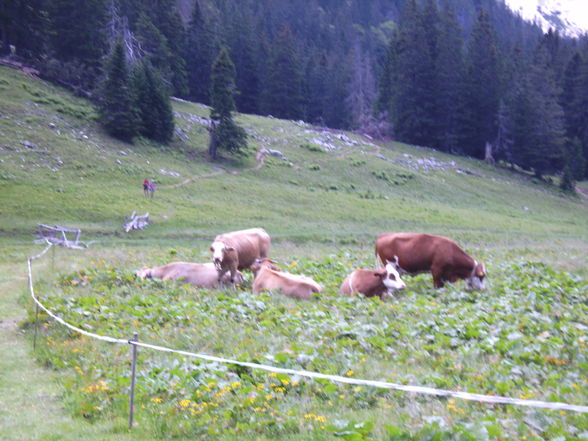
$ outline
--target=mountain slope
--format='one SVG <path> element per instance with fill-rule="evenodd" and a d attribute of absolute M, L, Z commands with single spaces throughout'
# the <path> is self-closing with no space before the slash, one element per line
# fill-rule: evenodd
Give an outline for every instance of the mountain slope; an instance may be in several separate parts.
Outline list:
<path fill-rule="evenodd" d="M 551 27 L 566 36 L 579 37 L 588 32 L 588 4 L 583 0 L 505 0 L 505 2 L 513 11 L 518 13 L 526 20 L 539 23 L 545 32 Z"/>
<path fill-rule="evenodd" d="M 126 237 L 155 240 L 189 238 L 207 240 L 218 232 L 258 225 L 266 227 L 277 238 L 304 242 L 363 243 L 381 231 L 406 230 L 446 233 L 476 242 L 482 237 L 503 241 L 550 241 L 554 238 L 586 241 L 588 234 L 588 207 L 582 199 L 565 197 L 552 188 L 531 181 L 526 177 L 490 167 L 483 163 L 396 143 L 379 144 L 354 134 L 324 130 L 301 123 L 241 114 L 237 119 L 250 134 L 251 154 L 242 163 L 226 159 L 217 165 L 206 161 L 208 108 L 184 101 L 174 101 L 177 126 L 176 141 L 168 147 L 142 141 L 130 146 L 108 137 L 93 120 L 93 110 L 87 103 L 45 83 L 5 68 L 0 68 L 0 105 L 2 112 L 0 162 L 0 226 L 3 241 L 30 239 L 37 223 L 59 224 L 83 229 L 86 240 L 96 235 L 121 236 L 123 219 L 133 211 L 150 213 L 153 224 L 144 231 Z M 141 183 L 145 177 L 155 178 L 160 186 L 153 200 L 143 197 Z M 256 169 L 255 151 L 262 148 L 278 150 L 286 159 L 266 154 L 264 166 Z"/>

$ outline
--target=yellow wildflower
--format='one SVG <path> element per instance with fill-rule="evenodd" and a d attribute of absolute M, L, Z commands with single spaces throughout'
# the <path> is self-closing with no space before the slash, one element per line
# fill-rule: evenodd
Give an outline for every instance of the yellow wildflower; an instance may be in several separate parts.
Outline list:
<path fill-rule="evenodd" d="M 153 399 L 152 397 L 150 401 L 155 403 L 159 403 L 163 402 L 163 399 L 159 397 L 154 397 Z"/>
<path fill-rule="evenodd" d="M 352 376 L 354 373 L 354 371 L 352 370 L 348 370 L 345 375 L 348 376 Z"/>
<path fill-rule="evenodd" d="M 185 408 L 189 406 L 191 401 L 189 399 L 185 399 L 179 402 L 180 406 L 183 406 L 181 407 Z"/>

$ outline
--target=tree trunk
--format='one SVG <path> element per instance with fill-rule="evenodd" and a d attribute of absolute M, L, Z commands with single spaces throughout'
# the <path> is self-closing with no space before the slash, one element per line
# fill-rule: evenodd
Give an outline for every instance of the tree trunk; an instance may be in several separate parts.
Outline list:
<path fill-rule="evenodd" d="M 485 147 L 485 159 L 483 160 L 489 164 L 494 165 L 495 161 L 493 155 L 493 146 L 490 142 L 486 142 Z"/>
<path fill-rule="evenodd" d="M 208 150 L 209 155 L 212 160 L 216 160 L 217 158 L 217 148 L 215 136 L 216 125 L 214 121 L 211 121 L 209 129 L 210 135 Z"/>

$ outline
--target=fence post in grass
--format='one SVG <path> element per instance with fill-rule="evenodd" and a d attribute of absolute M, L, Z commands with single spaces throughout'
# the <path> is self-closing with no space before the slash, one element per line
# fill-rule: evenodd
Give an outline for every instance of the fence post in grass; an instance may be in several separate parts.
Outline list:
<path fill-rule="evenodd" d="M 35 351 L 36 347 L 38 330 L 38 325 L 39 307 L 37 303 L 36 305 L 35 321 L 34 332 L 34 337 L 33 348 Z"/>
<path fill-rule="evenodd" d="M 135 332 L 133 335 L 133 339 L 128 342 L 132 345 L 132 363 L 131 370 L 132 368 L 131 377 L 130 395 L 129 414 L 129 430 L 133 427 L 134 407 L 135 384 L 136 370 L 137 346 L 131 342 L 138 342 L 138 334 Z"/>

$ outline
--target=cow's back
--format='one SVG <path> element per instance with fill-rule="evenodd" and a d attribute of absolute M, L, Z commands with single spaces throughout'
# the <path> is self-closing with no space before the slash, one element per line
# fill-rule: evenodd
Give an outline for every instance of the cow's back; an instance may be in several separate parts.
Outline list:
<path fill-rule="evenodd" d="M 221 234 L 216 237 L 214 241 L 220 241 L 236 249 L 238 257 L 238 265 L 239 269 L 249 268 L 257 258 L 263 258 L 268 257 L 271 244 L 271 239 L 268 233 L 262 228 L 254 228 L 243 230 Z"/>
<path fill-rule="evenodd" d="M 452 248 L 456 245 L 448 239 L 423 233 L 386 233 L 379 236 L 376 242 L 376 252 L 384 265 L 387 260 L 394 262 L 396 256 L 398 259 L 398 264 L 403 271 L 410 273 L 416 273 L 430 270 L 433 263 L 437 256 L 447 254 L 447 248 Z"/>
<path fill-rule="evenodd" d="M 271 291 L 280 291 L 285 295 L 300 299 L 310 299 L 314 292 L 321 293 L 321 287 L 313 280 L 305 276 L 290 274 L 272 270 L 268 268 L 261 268 L 258 273 L 253 283 L 253 292 L 258 293 L 264 290 Z"/>
<path fill-rule="evenodd" d="M 340 291 L 342 294 L 351 295 L 355 293 L 360 293 L 368 297 L 378 296 L 381 298 L 387 290 L 386 288 L 380 279 L 374 276 L 376 271 L 361 269 L 356 269 L 346 277 L 340 287 Z"/>

